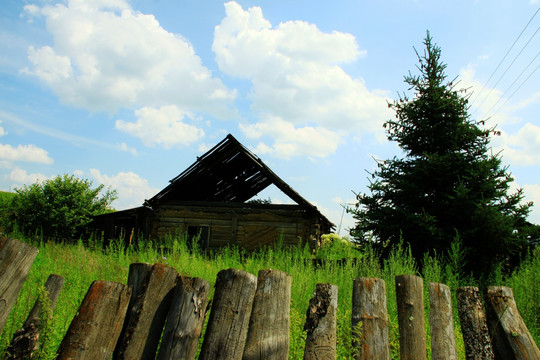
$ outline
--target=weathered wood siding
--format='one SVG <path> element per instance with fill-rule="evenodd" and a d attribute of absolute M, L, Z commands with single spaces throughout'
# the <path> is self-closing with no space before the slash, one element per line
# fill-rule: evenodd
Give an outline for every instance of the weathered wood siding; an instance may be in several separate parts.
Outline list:
<path fill-rule="evenodd" d="M 274 244 L 283 236 L 283 245 L 296 245 L 299 240 L 306 241 L 311 237 L 316 237 L 320 236 L 316 220 L 305 212 L 293 206 L 289 209 L 285 206 L 275 208 L 228 206 L 187 206 L 172 204 L 160 205 L 154 212 L 151 231 L 152 238 L 162 238 L 168 235 L 186 231 L 188 226 L 209 226 L 209 248 L 216 248 L 231 244 L 235 244 L 247 249 L 253 249 L 259 246 Z"/>

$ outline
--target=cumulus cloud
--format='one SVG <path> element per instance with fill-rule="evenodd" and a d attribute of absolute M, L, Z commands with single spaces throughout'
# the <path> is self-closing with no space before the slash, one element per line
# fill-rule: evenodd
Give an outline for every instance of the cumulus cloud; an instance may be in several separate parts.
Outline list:
<path fill-rule="evenodd" d="M 534 204 L 530 213 L 529 214 L 529 221 L 536 224 L 540 224 L 540 184 L 527 184 L 523 186 L 525 199 L 527 201 L 533 201 Z"/>
<path fill-rule="evenodd" d="M 197 141 L 204 136 L 204 131 L 192 125 L 187 124 L 183 121 L 187 118 L 193 120 L 193 116 L 189 113 L 183 111 L 178 107 L 174 105 L 168 105 L 158 109 L 154 108 L 146 107 L 140 109 L 134 112 L 137 118 L 136 122 L 128 122 L 121 120 L 116 120 L 116 128 L 137 137 L 141 139 L 145 145 L 150 146 L 158 145 L 167 148 L 179 145 L 188 145 Z"/>
<path fill-rule="evenodd" d="M 219 68 L 228 75 L 250 80 L 252 85 L 251 94 L 252 108 L 260 117 L 269 116 L 287 121 L 299 129 L 304 125 L 306 134 L 313 128 L 331 128 L 344 133 L 354 131 L 361 133 L 379 130 L 383 122 L 391 116 L 387 107 L 387 99 L 378 92 L 368 90 L 362 79 L 354 79 L 344 71 L 340 64 L 355 61 L 366 53 L 359 49 L 354 36 L 338 32 L 324 33 L 314 25 L 301 21 L 290 21 L 274 26 L 264 18 L 260 7 L 253 7 L 245 10 L 235 2 L 225 3 L 226 16 L 215 29 L 213 47 Z M 324 150 L 314 155 L 319 157 Z"/>
<path fill-rule="evenodd" d="M 277 117 L 269 117 L 255 124 L 240 125 L 241 129 L 248 138 L 259 139 L 264 136 L 268 136 L 275 140 L 271 147 L 262 142 L 260 142 L 254 151 L 258 154 L 270 154 L 279 158 L 288 159 L 294 156 L 302 156 L 323 158 L 335 152 L 339 144 L 341 138 L 338 134 L 322 127 L 311 127 L 309 126 L 297 128 L 291 123 L 285 121 Z"/>
<path fill-rule="evenodd" d="M 235 90 L 231 91 L 204 66 L 189 42 L 178 34 L 171 33 L 162 28 L 154 16 L 135 11 L 124 1 L 92 1 L 70 0 L 65 4 L 61 3 L 39 7 L 32 5 L 25 6 L 26 16 L 45 16 L 47 29 L 54 39 L 54 45 L 28 49 L 28 55 L 31 66 L 22 71 L 35 76 L 48 85 L 63 102 L 93 111 L 105 111 L 114 112 L 119 109 L 146 106 L 160 106 L 172 104 L 191 111 L 201 111 L 220 117 L 231 116 L 230 106 L 236 95 Z"/>
<path fill-rule="evenodd" d="M 496 151 L 502 150 L 502 154 L 504 161 L 514 165 L 524 166 L 533 165 L 540 165 L 540 127 L 529 123 L 527 123 L 515 133 L 511 134 L 501 129 L 501 135 L 493 138 L 492 143 Z"/>
<path fill-rule="evenodd" d="M 49 157 L 48 153 L 47 151 L 32 144 L 28 145 L 18 145 L 17 147 L 7 144 L 0 144 L 0 160 L 12 162 L 27 162 L 45 164 L 53 164 L 53 159 Z"/>
<path fill-rule="evenodd" d="M 156 194 L 161 189 L 154 188 L 149 185 L 147 180 L 132 172 L 120 172 L 111 176 L 103 174 L 98 169 L 91 169 L 90 174 L 98 183 L 114 189 L 118 192 L 118 199 L 113 204 L 114 207 L 118 209 L 123 209 L 140 206 L 143 204 L 144 200 Z"/>
<path fill-rule="evenodd" d="M 9 179 L 15 183 L 14 187 L 20 187 L 23 185 L 29 185 L 33 184 L 37 182 L 41 182 L 50 179 L 54 178 L 40 173 L 27 173 L 27 171 L 16 166 L 9 174 Z"/>

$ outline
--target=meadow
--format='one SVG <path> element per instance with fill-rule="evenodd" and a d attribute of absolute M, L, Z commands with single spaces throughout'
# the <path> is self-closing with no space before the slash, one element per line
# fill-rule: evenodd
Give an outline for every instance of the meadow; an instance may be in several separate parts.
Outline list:
<path fill-rule="evenodd" d="M 139 248 L 125 247 L 120 243 L 112 243 L 104 251 L 101 243 L 58 244 L 41 240 L 27 240 L 39 249 L 39 253 L 0 338 L 0 353 L 4 352 L 14 333 L 23 323 L 29 311 L 38 297 L 49 274 L 58 274 L 65 277 L 65 283 L 52 318 L 45 322 L 38 359 L 53 359 L 56 350 L 90 285 L 95 280 L 105 280 L 127 283 L 129 264 L 138 262 L 163 263 L 173 267 L 182 275 L 201 277 L 213 285 L 219 270 L 230 268 L 243 269 L 256 275 L 260 269 L 278 269 L 286 272 L 292 276 L 290 331 L 290 359 L 302 359 L 305 337 L 303 329 L 307 307 L 317 283 L 330 283 L 338 285 L 338 359 L 351 359 L 353 350 L 351 346 L 352 333 L 351 324 L 352 294 L 353 279 L 357 277 L 379 277 L 386 282 L 387 302 L 390 325 L 390 339 L 392 359 L 399 359 L 399 342 L 394 277 L 401 274 L 415 274 L 424 278 L 426 302 L 426 330 L 429 356 L 429 307 L 427 285 L 429 281 L 445 283 L 452 289 L 453 304 L 456 304 L 455 291 L 461 285 L 483 285 L 462 273 L 461 263 L 462 250 L 456 242 L 449 253 L 434 257 L 425 257 L 422 268 L 416 264 L 406 247 L 400 246 L 394 248 L 389 258 L 381 262 L 370 247 L 359 249 L 343 241 L 333 241 L 315 253 L 304 247 L 284 248 L 279 245 L 251 253 L 245 253 L 237 248 L 225 248 L 209 254 L 193 249 L 189 250 L 183 237 L 178 235 L 158 244 L 147 242 Z M 524 260 L 520 268 L 504 277 L 501 270 L 493 273 L 487 285 L 504 285 L 513 288 L 519 310 L 536 342 L 540 341 L 540 289 L 540 247 L 537 246 Z M 465 358 L 457 311 L 453 311 L 458 351 L 460 358 Z M 343 258 L 356 259 L 343 264 L 333 261 Z M 313 265 L 313 258 L 323 259 L 320 266 Z"/>

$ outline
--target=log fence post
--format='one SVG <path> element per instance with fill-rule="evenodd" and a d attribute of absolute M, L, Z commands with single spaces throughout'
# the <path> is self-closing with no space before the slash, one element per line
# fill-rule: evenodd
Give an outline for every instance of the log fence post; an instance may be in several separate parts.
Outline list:
<path fill-rule="evenodd" d="M 13 306 L 38 252 L 37 248 L 23 242 L 9 238 L 3 238 L 0 244 L 0 334 L 3 329 Z"/>
<path fill-rule="evenodd" d="M 487 291 L 486 308 L 489 329 L 492 336 L 492 340 L 495 354 L 497 358 L 512 359 L 540 359 L 540 351 L 531 335 L 518 310 L 515 302 L 512 289 L 507 287 L 499 286 L 490 286 Z"/>
<path fill-rule="evenodd" d="M 135 288 L 134 298 L 130 303 L 121 337 L 115 350 L 115 359 L 154 359 L 169 309 L 171 300 L 178 277 L 178 273 L 175 269 L 164 264 L 157 263 L 150 267 L 146 264 L 132 264 L 128 278 L 128 283 L 132 284 Z"/>
<path fill-rule="evenodd" d="M 374 278 L 358 278 L 353 281 L 352 310 L 353 346 L 358 350 L 355 359 L 359 360 L 378 359 L 390 360 L 389 341 L 389 324 L 387 310 L 385 280 Z M 354 333 L 356 328 L 359 333 Z"/>
<path fill-rule="evenodd" d="M 336 332 L 337 322 L 337 311 L 338 289 L 337 285 L 327 284 L 317 284 L 314 295 L 310 300 L 308 309 L 306 313 L 306 322 L 304 328 L 307 332 L 306 342 L 304 354 L 304 360 L 332 360 L 336 359 L 337 351 L 337 336 Z"/>
<path fill-rule="evenodd" d="M 120 335 L 131 295 L 131 290 L 127 285 L 105 281 L 94 281 L 90 287 L 76 315 L 72 321 L 65 336 L 62 341 L 58 350 L 56 359 L 61 360 L 77 359 L 82 360 L 110 360 L 117 342 Z"/>
<path fill-rule="evenodd" d="M 25 359 L 33 357 L 33 353 L 39 348 L 39 340 L 41 324 L 41 309 L 42 303 L 38 297 L 26 320 L 22 327 L 15 334 L 6 352 L 7 353 L 5 359 Z M 51 274 L 48 278 L 43 289 L 46 291 L 49 302 L 49 310 L 51 314 L 54 309 L 60 292 L 64 283 L 64 279 L 62 276 Z"/>
<path fill-rule="evenodd" d="M 432 356 L 432 360 L 458 360 L 455 338 L 451 300 L 451 292 L 449 287 L 443 284 L 430 282 L 429 285 L 430 309 L 431 346 Z"/>
<path fill-rule="evenodd" d="M 395 277 L 399 331 L 400 355 L 401 360 L 421 360 L 427 358 L 426 348 L 424 310 L 423 281 L 420 277 L 413 275 L 399 275 Z"/>
<path fill-rule="evenodd" d="M 220 271 L 217 275 L 214 298 L 212 304 L 210 315 L 199 359 L 202 360 L 212 360 L 223 359 L 232 360 L 241 359 L 244 350 L 247 334 L 257 283 L 257 277 L 243 270 L 230 269 Z"/>
<path fill-rule="evenodd" d="M 465 349 L 465 355 L 467 360 L 472 360 L 481 359 L 490 360 L 495 359 L 486 318 L 481 299 L 480 291 L 477 287 L 467 286 L 457 288 L 458 309 Z"/>
<path fill-rule="evenodd" d="M 289 356 L 289 333 L 290 311 L 291 285 L 291 276 L 284 272 L 277 270 L 260 270 L 258 274 L 257 287 L 251 314 L 246 344 L 243 355 L 243 360 L 281 360 L 286 360 Z"/>
<path fill-rule="evenodd" d="M 158 356 L 158 360 L 175 359 L 194 359 L 195 357 L 205 318 L 209 298 L 210 285 L 206 280 L 199 278 L 186 277 L 180 276 L 174 292 Z"/>

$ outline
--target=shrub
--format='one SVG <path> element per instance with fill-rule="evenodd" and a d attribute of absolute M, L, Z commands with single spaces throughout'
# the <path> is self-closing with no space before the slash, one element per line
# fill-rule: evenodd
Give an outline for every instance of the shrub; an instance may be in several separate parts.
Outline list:
<path fill-rule="evenodd" d="M 86 225 L 92 220 L 92 216 L 112 211 L 110 205 L 117 197 L 115 190 L 108 189 L 101 195 L 104 185 L 92 188 L 92 181 L 77 178 L 72 175 L 62 175 L 46 181 L 15 189 L 16 195 L 8 206 L 5 224 L 11 226 L 7 231 L 13 231 L 16 227 L 26 235 L 40 234 L 57 238 L 72 239 L 86 232 Z"/>

